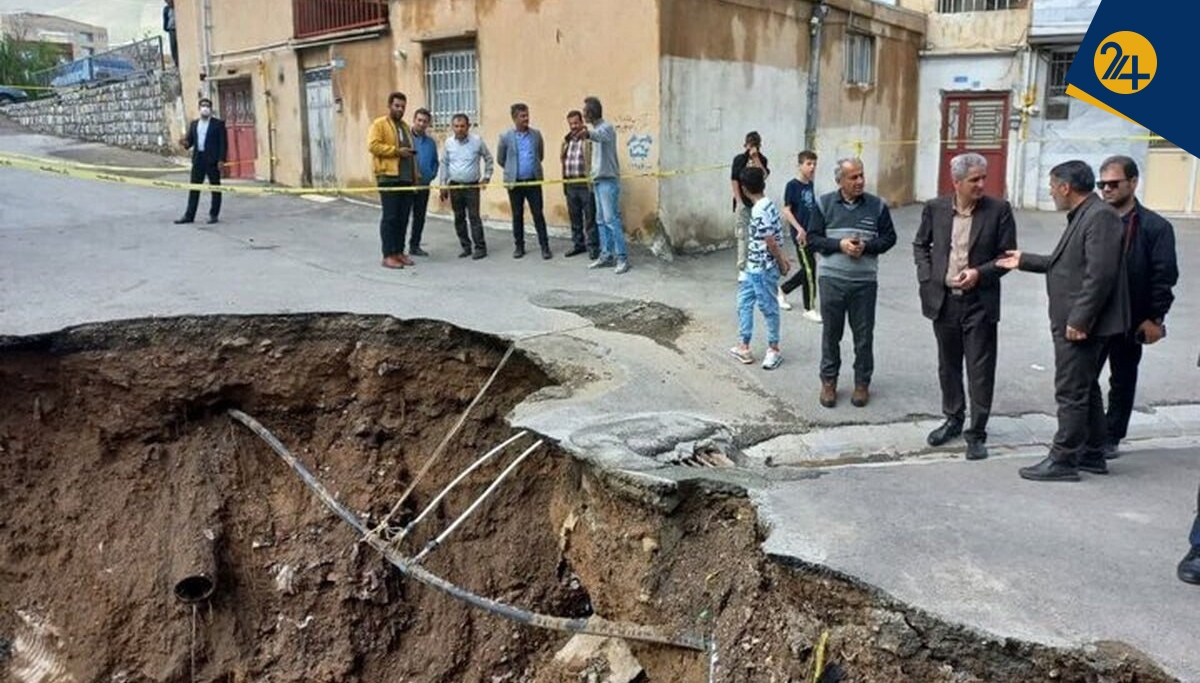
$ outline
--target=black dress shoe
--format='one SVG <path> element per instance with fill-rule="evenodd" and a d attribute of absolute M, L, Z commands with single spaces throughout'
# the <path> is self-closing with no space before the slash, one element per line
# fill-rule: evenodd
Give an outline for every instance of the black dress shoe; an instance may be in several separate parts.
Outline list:
<path fill-rule="evenodd" d="M 590 261 L 594 261 L 599 259 L 600 253 L 599 249 L 589 249 L 588 254 Z"/>
<path fill-rule="evenodd" d="M 1180 580 L 1190 584 L 1200 585 L 1200 546 L 1193 546 L 1190 551 L 1179 564 L 1177 570 L 1177 575 Z"/>
<path fill-rule="evenodd" d="M 1077 468 L 1082 471 L 1102 475 L 1109 473 L 1106 462 L 1105 456 L 1102 451 L 1078 457 Z"/>
<path fill-rule="evenodd" d="M 174 220 L 174 224 L 187 224 L 194 223 L 194 218 L 189 217 L 185 216 L 178 219 Z"/>
<path fill-rule="evenodd" d="M 1104 458 L 1110 460 L 1119 458 L 1121 454 L 1119 450 L 1119 444 L 1116 442 L 1106 442 L 1103 448 Z"/>
<path fill-rule="evenodd" d="M 937 447 L 942 445 L 954 438 L 962 434 L 963 429 L 963 425 L 962 421 L 951 419 L 947 419 L 937 428 L 930 432 L 927 438 L 927 443 L 931 446 Z"/>
<path fill-rule="evenodd" d="M 1019 469 L 1019 476 L 1024 479 L 1035 481 L 1081 481 L 1077 468 L 1072 464 L 1055 460 L 1052 456 L 1048 456 L 1035 465 Z"/>
<path fill-rule="evenodd" d="M 463 249 L 458 255 L 459 258 L 466 258 L 472 256 L 472 251 L 469 249 Z"/>
<path fill-rule="evenodd" d="M 586 253 L 587 251 L 586 247 L 580 246 L 575 246 L 565 253 L 564 257 L 570 258 L 580 254 Z"/>
<path fill-rule="evenodd" d="M 986 445 L 982 440 L 967 440 L 967 446 L 965 455 L 965 459 L 971 461 L 986 459 L 989 455 Z"/>
<path fill-rule="evenodd" d="M 414 246 L 409 249 L 409 254 L 413 256 L 427 257 L 430 255 L 418 246 Z"/>
<path fill-rule="evenodd" d="M 474 260 L 480 260 L 487 257 L 487 253 L 486 250 L 480 250 L 475 252 L 470 256 Z"/>
<path fill-rule="evenodd" d="M 217 224 L 219 221 L 218 217 L 212 216 L 210 216 L 206 221 L 207 224 Z"/>
<path fill-rule="evenodd" d="M 544 260 L 548 260 L 552 258 L 552 253 L 549 247 L 546 246 L 541 248 L 541 255 Z"/>
<path fill-rule="evenodd" d="M 515 259 L 519 259 L 524 257 L 526 253 L 524 246 L 519 246 L 514 249 L 513 258 Z"/>

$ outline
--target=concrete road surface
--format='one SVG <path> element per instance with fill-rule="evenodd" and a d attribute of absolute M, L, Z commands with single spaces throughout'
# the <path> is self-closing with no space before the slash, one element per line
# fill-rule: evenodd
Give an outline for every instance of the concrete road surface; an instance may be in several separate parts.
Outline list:
<path fill-rule="evenodd" d="M 733 257 L 729 251 L 665 262 L 635 248 L 629 274 L 587 270 L 583 260 L 561 258 L 569 243 L 554 240 L 555 259 L 512 260 L 510 234 L 489 230 L 490 258 L 460 261 L 449 223 L 433 219 L 424 246 L 433 256 L 401 272 L 379 268 L 378 210 L 341 201 L 227 195 L 220 225 L 173 226 L 185 203 L 180 193 L 0 168 L 0 334 L 29 334 L 89 321 L 155 315 L 340 311 L 434 318 L 509 337 L 557 371 L 565 385 L 519 407 L 512 420 L 543 431 L 583 456 L 650 480 L 669 482 L 698 472 L 670 464 L 697 439 L 726 436 L 735 443 L 738 468 L 702 472 L 746 487 L 772 531 L 765 549 L 850 574 L 915 606 L 995 634 L 1059 644 L 1118 638 L 1143 649 L 1185 680 L 1200 681 L 1200 640 L 1196 638 L 1200 591 L 1174 579 L 1200 482 L 1200 450 L 1199 287 L 1191 274 L 1200 263 L 1200 222 L 1176 219 L 1182 280 L 1168 325 L 1169 338 L 1146 353 L 1129 455 L 1113 463 L 1113 474 L 1074 484 L 1036 484 L 1017 479 L 1015 469 L 1041 454 L 1053 428 L 1052 356 L 1042 278 L 1016 272 L 1006 278 L 992 460 L 963 463 L 957 448 L 925 454 L 922 435 L 938 421 L 939 405 L 932 331 L 920 314 L 910 247 L 920 207 L 896 209 L 899 244 L 881 260 L 874 397 L 868 408 L 821 409 L 816 402 L 820 328 L 793 311 L 783 315 L 784 366 L 772 372 L 734 363 L 726 354 L 736 335 Z M 159 159 L 31 134 L 0 126 L 0 151 L 126 165 L 163 165 Z M 1065 221 L 1063 214 L 1018 212 L 1019 242 L 1026 251 L 1051 250 Z M 724 192 L 723 175 L 694 177 Z"/>

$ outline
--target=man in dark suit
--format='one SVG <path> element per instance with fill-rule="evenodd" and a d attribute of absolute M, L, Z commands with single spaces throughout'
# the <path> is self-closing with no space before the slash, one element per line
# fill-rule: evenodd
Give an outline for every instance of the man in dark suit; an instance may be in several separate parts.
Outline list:
<path fill-rule="evenodd" d="M 1166 335 L 1165 318 L 1174 300 L 1172 289 L 1179 279 L 1173 228 L 1170 222 L 1140 203 L 1135 196 L 1139 180 L 1139 171 L 1136 162 L 1128 156 L 1112 156 L 1100 165 L 1100 179 L 1097 185 L 1103 199 L 1121 215 L 1125 230 L 1124 249 L 1129 288 L 1131 317 L 1129 328 L 1125 334 L 1114 336 L 1106 353 L 1110 374 L 1108 395 L 1106 455 L 1110 460 L 1119 456 L 1119 442 L 1125 438 L 1134 404 L 1139 366 L 1144 346 L 1156 343 Z"/>
<path fill-rule="evenodd" d="M 955 193 L 927 202 L 913 246 L 923 314 L 932 321 L 938 348 L 939 377 L 945 421 L 926 437 L 931 446 L 940 446 L 961 434 L 965 435 L 967 460 L 987 458 L 986 431 L 993 396 L 997 353 L 997 331 L 1001 307 L 1001 278 L 1007 271 L 996 266 L 995 261 L 1017 247 L 1014 217 L 1007 201 L 983 195 L 988 166 L 985 158 L 973 152 L 954 156 L 949 165 Z M 962 378 L 965 357 L 971 406 L 971 426 L 964 434 L 965 402 Z"/>
<path fill-rule="evenodd" d="M 220 186 L 221 170 L 227 158 L 227 137 L 225 123 L 212 115 L 212 101 L 203 97 L 199 102 L 199 118 L 190 123 L 186 137 L 180 142 L 184 147 L 192 152 L 192 163 L 190 183 L 194 185 L 202 184 L 206 177 L 211 186 Z M 182 217 L 174 221 L 177 224 L 193 223 L 199 205 L 200 191 L 193 188 L 189 193 L 186 211 Z M 215 190 L 212 194 L 209 216 L 207 223 L 214 224 L 218 222 L 222 199 L 221 193 Z"/>
<path fill-rule="evenodd" d="M 1079 481 L 1079 470 L 1100 474 L 1108 473 L 1103 450 L 1106 433 L 1105 416 L 1099 383 L 1103 354 L 1112 337 L 1126 332 L 1129 319 L 1128 285 L 1123 264 L 1123 226 L 1119 215 L 1094 193 L 1095 175 L 1084 161 L 1073 160 L 1056 165 L 1050 172 L 1050 193 L 1058 210 L 1067 210 L 1068 225 L 1051 255 L 1037 255 L 1011 251 L 997 262 L 998 267 L 1046 274 L 1050 321 L 1055 353 L 1055 395 L 1058 406 L 1058 426 L 1049 455 L 1036 465 L 1020 469 L 1021 478 L 1038 481 Z"/>

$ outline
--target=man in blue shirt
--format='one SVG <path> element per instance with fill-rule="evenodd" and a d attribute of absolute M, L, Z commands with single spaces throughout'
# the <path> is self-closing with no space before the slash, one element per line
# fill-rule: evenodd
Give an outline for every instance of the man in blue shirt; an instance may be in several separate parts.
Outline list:
<path fill-rule="evenodd" d="M 523 103 L 512 104 L 510 112 L 515 126 L 502 134 L 498 143 L 496 159 L 503 169 L 505 183 L 508 189 L 511 207 L 514 244 L 514 258 L 522 258 L 525 254 L 524 206 L 527 201 L 533 217 L 536 232 L 543 259 L 552 259 L 544 213 L 544 203 L 541 182 L 543 178 L 544 141 L 540 132 L 529 125 L 529 107 Z"/>
<path fill-rule="evenodd" d="M 426 107 L 416 110 L 411 128 L 414 149 L 420 175 L 417 185 L 423 188 L 413 193 L 412 222 L 409 253 L 414 256 L 429 256 L 420 246 L 426 218 L 430 194 L 429 186 L 437 177 L 439 169 L 438 150 L 436 141 L 428 133 L 428 128 L 431 122 L 431 113 Z"/>

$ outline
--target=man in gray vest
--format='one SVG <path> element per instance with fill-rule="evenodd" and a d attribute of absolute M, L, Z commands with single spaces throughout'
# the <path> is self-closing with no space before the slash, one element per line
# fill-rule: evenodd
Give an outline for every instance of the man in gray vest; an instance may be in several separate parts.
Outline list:
<path fill-rule="evenodd" d="M 859 158 L 844 158 L 837 162 L 834 175 L 840 189 L 820 197 L 808 227 L 808 243 L 822 257 L 818 266 L 818 287 L 823 330 L 820 369 L 821 388 L 819 401 L 822 406 L 832 408 L 837 404 L 837 385 L 841 364 L 840 345 L 848 317 L 854 341 L 854 389 L 850 402 L 857 407 L 865 407 L 870 399 L 869 388 L 874 367 L 873 344 L 877 290 L 877 257 L 894 247 L 897 238 L 888 206 L 881 198 L 865 192 L 864 165 Z"/>

